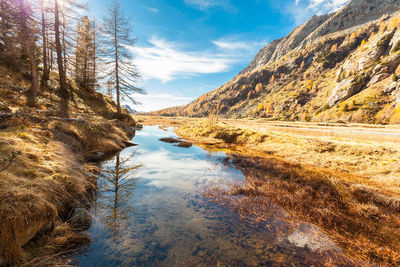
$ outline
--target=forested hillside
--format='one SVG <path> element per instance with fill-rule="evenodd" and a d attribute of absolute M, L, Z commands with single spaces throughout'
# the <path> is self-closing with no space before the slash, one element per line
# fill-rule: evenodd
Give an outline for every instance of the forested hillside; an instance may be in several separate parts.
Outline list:
<path fill-rule="evenodd" d="M 132 61 L 132 55 L 124 46 L 128 43 L 132 45 L 129 24 L 117 0 L 113 1 L 101 26 L 101 31 L 94 20 L 85 15 L 88 11 L 81 1 L 56 1 L 2 0 L 0 4 L 0 222 L 0 265 L 18 265 L 23 262 L 30 266 L 43 264 L 43 257 L 49 259 L 80 247 L 89 241 L 89 237 L 81 233 L 87 225 L 74 224 L 74 216 L 84 216 L 96 189 L 98 162 L 133 144 L 129 142 L 134 135 L 135 121 L 128 111 L 121 107 L 121 99 L 132 91 L 143 92 L 134 86 L 138 76 Z M 101 94 L 98 89 L 108 87 L 108 95 Z"/>

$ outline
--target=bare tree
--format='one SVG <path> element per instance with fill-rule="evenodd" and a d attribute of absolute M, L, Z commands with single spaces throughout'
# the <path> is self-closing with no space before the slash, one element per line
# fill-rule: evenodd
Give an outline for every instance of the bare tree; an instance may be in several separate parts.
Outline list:
<path fill-rule="evenodd" d="M 41 27 L 42 47 L 42 52 L 43 70 L 41 82 L 41 88 L 47 90 L 50 71 L 49 69 L 48 50 L 47 28 L 46 9 L 45 0 L 41 0 Z"/>
<path fill-rule="evenodd" d="M 31 85 L 30 90 L 28 94 L 28 106 L 35 106 L 35 97 L 39 90 L 38 65 L 36 60 L 35 49 L 35 38 L 33 33 L 35 32 L 34 26 L 36 23 L 33 19 L 33 13 L 30 4 L 25 0 L 18 0 L 17 4 L 18 10 L 18 20 L 20 28 L 20 37 L 21 43 L 24 48 L 25 52 L 28 57 L 30 66 L 31 81 Z"/>
<path fill-rule="evenodd" d="M 101 45 L 101 57 L 105 73 L 104 78 L 106 84 L 113 84 L 116 92 L 117 113 L 121 115 L 121 95 L 127 98 L 134 103 L 136 102 L 131 95 L 133 93 L 145 93 L 144 90 L 135 86 L 136 82 L 140 77 L 133 62 L 133 55 L 132 50 L 136 40 L 131 37 L 132 28 L 130 26 L 130 21 L 125 15 L 119 3 L 119 0 L 113 0 L 113 3 L 109 6 L 107 15 L 103 18 L 103 22 L 101 28 L 102 36 Z"/>
<path fill-rule="evenodd" d="M 54 22 L 55 34 L 55 42 L 57 58 L 57 62 L 59 75 L 60 87 L 60 95 L 61 99 L 60 104 L 60 115 L 63 117 L 69 117 L 69 97 L 70 99 L 66 78 L 66 74 L 64 68 L 63 53 L 63 49 L 61 44 L 60 21 L 60 16 L 59 5 L 58 0 L 54 0 L 54 12 L 55 18 Z"/>
<path fill-rule="evenodd" d="M 78 84 L 83 88 L 87 90 L 94 91 L 96 76 L 95 72 L 96 70 L 95 63 L 96 65 L 95 31 L 93 25 L 86 15 L 78 24 L 78 28 L 77 33 L 78 35 L 75 48 L 75 78 Z"/>

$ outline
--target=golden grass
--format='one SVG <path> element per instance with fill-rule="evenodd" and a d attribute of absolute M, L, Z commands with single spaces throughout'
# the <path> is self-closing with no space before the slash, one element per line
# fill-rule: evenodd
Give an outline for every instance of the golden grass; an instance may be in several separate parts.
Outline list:
<path fill-rule="evenodd" d="M 400 222 L 399 218 L 400 208 L 400 147 L 396 138 L 387 138 L 387 133 L 400 134 L 400 128 L 368 125 L 326 125 L 240 120 L 221 120 L 210 129 L 207 119 L 146 117 L 142 116 L 143 124 L 163 124 L 176 126 L 176 134 L 195 143 L 234 151 L 233 157 L 235 165 L 243 171 L 246 177 L 245 183 L 233 187 L 231 191 L 222 194 L 244 195 L 245 199 L 232 198 L 238 210 L 254 216 L 258 219 L 266 219 L 271 215 L 264 212 L 269 208 L 257 209 L 263 205 L 267 205 L 271 200 L 295 217 L 317 225 L 353 257 L 381 264 L 396 265 L 400 264 Z M 382 132 L 381 136 L 375 132 Z"/>
<path fill-rule="evenodd" d="M 19 74 L 0 67 L 0 98 L 13 112 L 12 117 L 0 121 L 0 258 L 4 259 L 6 264 L 20 264 L 27 261 L 28 265 L 41 265 L 41 256 L 45 255 L 51 258 L 51 253 L 58 253 L 87 241 L 88 237 L 71 230 L 57 232 L 63 221 L 67 220 L 75 207 L 88 207 L 91 198 L 96 186 L 97 165 L 88 162 L 88 160 L 100 160 L 126 147 L 134 132 L 130 126 L 135 124 L 133 118 L 124 110 L 122 117 L 115 116 L 116 105 L 111 99 L 98 93 L 81 92 L 72 82 L 70 90 L 74 97 L 71 103 L 71 116 L 81 119 L 65 119 L 57 118 L 59 99 L 55 93 L 58 84 L 53 73 L 50 84 L 54 91 L 42 92 L 37 98 L 38 104 L 36 108 L 25 107 L 25 93 L 28 89 L 29 83 Z M 50 226 L 56 222 L 56 232 L 51 235 L 47 234 L 32 245 L 24 245 L 42 229 Z M 12 156 L 20 152 L 16 158 Z M 31 261 L 33 257 L 39 257 L 35 260 Z"/>

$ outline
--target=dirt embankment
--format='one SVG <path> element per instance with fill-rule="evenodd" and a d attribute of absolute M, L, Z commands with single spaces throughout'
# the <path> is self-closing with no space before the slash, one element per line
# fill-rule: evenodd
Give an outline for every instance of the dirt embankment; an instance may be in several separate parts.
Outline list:
<path fill-rule="evenodd" d="M 74 211 L 89 208 L 97 186 L 98 162 L 129 146 L 133 145 L 130 141 L 134 135 L 135 120 L 125 109 L 121 115 L 116 115 L 116 105 L 111 99 L 97 92 L 80 90 L 71 81 L 71 114 L 69 119 L 57 117 L 59 101 L 56 86 L 56 79 L 52 79 L 55 87 L 51 90 L 43 92 L 37 97 L 37 105 L 34 109 L 26 106 L 26 92 L 29 86 L 25 79 L 19 74 L 0 67 L 0 72 L 4 74 L 4 79 L 0 79 L 0 242 L 0 266 L 4 264 L 17 265 L 48 265 L 55 257 L 78 248 L 89 241 L 89 237 L 81 232 L 80 226 L 71 223 Z M 80 212 L 80 217 L 86 214 Z"/>
<path fill-rule="evenodd" d="M 393 139 L 388 139 L 385 133 L 381 141 L 377 136 L 344 136 L 340 133 L 327 135 L 323 129 L 328 126 L 308 125 L 304 126 L 280 123 L 280 128 L 272 127 L 270 123 L 263 123 L 252 121 L 149 117 L 142 117 L 138 120 L 146 124 L 166 125 L 175 127 L 178 135 L 196 144 L 212 148 L 223 149 L 229 153 L 236 167 L 242 170 L 247 179 L 242 183 L 235 185 L 228 191 L 212 188 L 209 194 L 219 201 L 228 199 L 241 212 L 267 222 L 270 215 L 267 203 L 271 201 L 283 208 L 292 216 L 317 225 L 343 248 L 352 257 L 368 262 L 396 266 L 400 265 L 400 180 L 400 148 L 396 136 L 400 131 L 394 128 L 369 129 L 367 125 L 349 126 L 348 130 L 372 132 L 380 131 L 392 133 Z M 322 132 L 319 136 L 316 132 L 307 128 L 314 128 Z M 242 198 L 233 198 L 239 194 Z M 332 126 L 335 130 L 340 126 Z"/>

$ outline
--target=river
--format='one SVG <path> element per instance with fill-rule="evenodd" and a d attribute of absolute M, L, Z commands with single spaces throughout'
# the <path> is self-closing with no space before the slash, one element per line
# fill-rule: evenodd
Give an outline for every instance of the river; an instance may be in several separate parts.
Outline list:
<path fill-rule="evenodd" d="M 312 266 L 322 266 L 328 262 L 344 265 L 342 252 L 332 240 L 312 225 L 285 219 L 287 216 L 283 210 L 276 216 L 271 217 L 268 222 L 256 222 L 247 219 L 228 205 L 216 202 L 213 198 L 207 197 L 207 189 L 216 185 L 226 188 L 245 179 L 243 173 L 236 168 L 224 151 L 211 151 L 195 146 L 183 148 L 170 143 L 160 142 L 160 138 L 177 136 L 170 129 L 164 130 L 154 126 L 147 126 L 142 130 L 137 132 L 133 140 L 138 146 L 125 149 L 116 157 L 104 163 L 102 167 L 103 171 L 98 180 L 98 191 L 95 202 L 91 210 L 94 220 L 88 232 L 93 241 L 73 259 L 74 264 L 80 266 Z"/>

